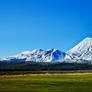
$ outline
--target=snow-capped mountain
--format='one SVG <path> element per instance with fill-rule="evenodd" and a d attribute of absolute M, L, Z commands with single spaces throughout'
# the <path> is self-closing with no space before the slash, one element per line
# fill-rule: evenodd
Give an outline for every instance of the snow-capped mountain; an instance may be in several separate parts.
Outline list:
<path fill-rule="evenodd" d="M 85 39 L 73 48 L 66 53 L 70 55 L 72 59 L 77 59 L 88 60 L 92 60 L 92 38 L 87 38 Z"/>
<path fill-rule="evenodd" d="M 89 63 L 90 62 L 92 62 L 92 38 L 86 38 L 73 48 L 65 53 L 66 52 L 61 52 L 60 50 L 54 49 L 43 50 L 41 49 L 36 49 L 32 51 L 25 51 L 19 54 L 12 56 L 9 57 L 4 59 L 0 58 L 0 61 L 19 61 L 17 62 L 24 61 L 39 62 L 68 62 L 70 63 L 75 62 L 79 63 L 77 62 L 85 62 L 85 61 Z"/>
<path fill-rule="evenodd" d="M 59 51 L 61 50 L 53 49 L 44 50 L 40 49 L 36 49 L 32 51 L 26 51 L 14 56 L 8 57 L 6 61 L 26 61 L 39 62 L 54 62 L 61 61 L 59 62 L 64 61 L 65 57 L 66 58 L 68 59 L 70 57 L 64 52 Z"/>

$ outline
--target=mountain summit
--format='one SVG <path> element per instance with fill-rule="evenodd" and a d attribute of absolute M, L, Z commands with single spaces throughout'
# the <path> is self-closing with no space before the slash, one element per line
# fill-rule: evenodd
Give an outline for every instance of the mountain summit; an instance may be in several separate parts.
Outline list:
<path fill-rule="evenodd" d="M 83 60 L 92 61 L 92 38 L 88 38 L 90 37 L 86 38 L 73 48 L 67 52 L 66 53 L 64 52 L 59 51 L 61 50 L 55 49 L 49 49 L 47 50 L 37 49 L 30 51 L 25 51 L 17 55 L 12 56 L 5 59 L 1 59 L 0 57 L 0 61 L 18 61 L 18 62 L 22 61 L 26 61 L 39 62 L 59 62 L 57 61 L 62 62 L 73 62 L 73 59 L 75 63 L 77 59 L 78 60 L 82 60 L 81 61 Z"/>
<path fill-rule="evenodd" d="M 73 59 L 79 59 L 88 60 L 92 60 L 92 38 L 86 37 L 88 38 L 86 38 L 73 48 L 67 52 L 72 58 Z"/>
<path fill-rule="evenodd" d="M 54 49 L 43 50 L 41 49 L 36 49 L 32 51 L 27 51 L 20 53 L 20 54 L 9 57 L 5 60 L 10 61 L 26 61 L 39 62 L 55 62 L 60 61 L 61 63 L 62 59 L 64 62 L 64 59 L 68 57 L 65 52 L 61 52 L 60 50 Z"/>

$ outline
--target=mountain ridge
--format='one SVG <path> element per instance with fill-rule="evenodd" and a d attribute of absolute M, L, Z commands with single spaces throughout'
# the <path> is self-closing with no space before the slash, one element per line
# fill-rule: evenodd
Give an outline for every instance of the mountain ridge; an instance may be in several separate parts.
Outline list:
<path fill-rule="evenodd" d="M 63 61 L 64 59 L 67 55 L 65 52 L 61 52 L 60 50 L 56 49 L 49 49 L 45 50 L 39 49 L 34 49 L 36 50 L 29 51 L 25 51 L 19 54 L 12 56 L 9 57 L 5 60 L 8 61 L 26 61 L 39 62 L 52 62 Z"/>
<path fill-rule="evenodd" d="M 45 50 L 38 48 L 34 50 L 30 51 L 26 51 L 22 52 L 19 54 L 12 56 L 9 57 L 4 59 L 1 58 L 0 61 L 25 61 L 40 62 L 74 62 L 74 59 L 76 63 L 76 60 L 88 60 L 88 61 L 92 60 L 92 38 L 88 37 L 86 38 L 74 47 L 68 51 L 67 52 L 63 52 L 57 49 L 49 49 Z"/>

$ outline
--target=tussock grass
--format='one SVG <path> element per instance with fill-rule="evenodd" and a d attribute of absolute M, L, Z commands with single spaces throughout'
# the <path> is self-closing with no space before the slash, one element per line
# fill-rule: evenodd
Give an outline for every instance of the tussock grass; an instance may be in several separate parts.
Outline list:
<path fill-rule="evenodd" d="M 6 75 L 0 76 L 0 92 L 92 92 L 92 74 L 84 74 L 78 73 L 80 74 L 35 74 L 19 75 Z"/>

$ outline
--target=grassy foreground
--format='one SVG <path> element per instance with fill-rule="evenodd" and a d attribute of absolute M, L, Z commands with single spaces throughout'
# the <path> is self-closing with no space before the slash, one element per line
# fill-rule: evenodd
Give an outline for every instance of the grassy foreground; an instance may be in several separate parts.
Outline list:
<path fill-rule="evenodd" d="M 0 76 L 0 92 L 92 92 L 92 74 L 37 74 L 33 75 L 29 74 L 31 75 L 4 75 Z"/>

